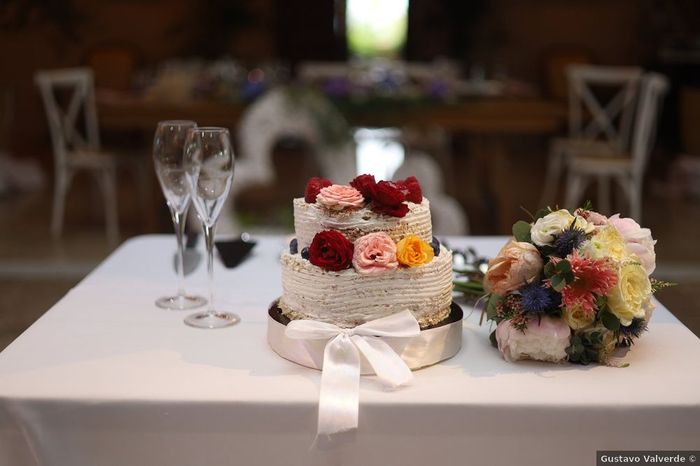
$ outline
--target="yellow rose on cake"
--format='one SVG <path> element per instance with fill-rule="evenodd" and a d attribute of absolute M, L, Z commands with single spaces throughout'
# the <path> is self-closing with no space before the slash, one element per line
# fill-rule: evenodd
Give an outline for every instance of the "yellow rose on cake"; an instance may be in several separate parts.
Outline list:
<path fill-rule="evenodd" d="M 409 267 L 413 267 L 425 264 L 431 261 L 434 256 L 433 248 L 425 241 L 415 235 L 408 235 L 398 242 L 396 246 L 396 255 L 398 262 L 402 265 Z"/>
<path fill-rule="evenodd" d="M 613 314 L 618 317 L 623 326 L 627 326 L 631 324 L 633 318 L 645 318 L 646 308 L 652 292 L 650 281 L 644 268 L 639 262 L 630 261 L 620 266 L 618 274 L 618 282 L 611 290 L 608 295 L 608 306 Z"/>

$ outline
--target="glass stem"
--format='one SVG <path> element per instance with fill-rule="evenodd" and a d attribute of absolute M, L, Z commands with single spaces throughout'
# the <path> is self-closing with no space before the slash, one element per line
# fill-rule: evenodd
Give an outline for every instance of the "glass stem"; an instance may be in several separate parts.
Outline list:
<path fill-rule="evenodd" d="M 185 215 L 172 209 L 171 210 L 171 214 L 176 234 L 177 244 L 177 261 L 178 283 L 178 287 L 177 296 L 182 299 L 185 295 L 184 280 L 185 280 L 184 273 L 184 258 L 183 260 L 184 249 Z"/>
<path fill-rule="evenodd" d="M 214 301 L 213 297 L 214 293 L 213 272 L 214 265 L 213 258 L 214 234 L 214 227 L 203 224 L 203 229 L 207 251 L 207 263 L 208 277 L 209 297 L 207 313 L 211 314 L 215 314 L 214 305 Z"/>

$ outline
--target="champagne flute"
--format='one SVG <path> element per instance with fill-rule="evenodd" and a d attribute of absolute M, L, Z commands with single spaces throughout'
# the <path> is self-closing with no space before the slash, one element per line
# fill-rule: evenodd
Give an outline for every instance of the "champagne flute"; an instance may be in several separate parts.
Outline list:
<path fill-rule="evenodd" d="M 173 310 L 185 310 L 200 307 L 206 304 L 206 299 L 200 296 L 186 295 L 184 285 L 184 268 L 183 263 L 184 235 L 187 212 L 190 204 L 190 194 L 185 177 L 184 160 L 184 147 L 188 129 L 196 128 L 196 123 L 192 121 L 178 120 L 159 122 L 155 133 L 153 147 L 153 155 L 155 170 L 161 187 L 170 211 L 177 239 L 177 260 L 178 288 L 176 296 L 165 296 L 156 300 L 156 305 L 161 308 Z"/>
<path fill-rule="evenodd" d="M 234 158 L 228 129 L 211 127 L 189 129 L 185 145 L 185 159 L 186 177 L 195 209 L 202 226 L 206 244 L 209 291 L 209 304 L 206 312 L 196 313 L 185 317 L 185 323 L 191 326 L 201 328 L 220 328 L 236 324 L 241 320 L 237 315 L 216 310 L 214 305 L 213 286 L 213 257 L 214 235 L 217 220 L 230 190 L 233 176 Z"/>

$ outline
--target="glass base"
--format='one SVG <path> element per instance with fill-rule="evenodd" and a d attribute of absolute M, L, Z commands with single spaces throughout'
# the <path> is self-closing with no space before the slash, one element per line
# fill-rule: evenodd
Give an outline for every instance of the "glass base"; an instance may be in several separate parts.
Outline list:
<path fill-rule="evenodd" d="M 198 328 L 207 328 L 209 329 L 220 328 L 234 325 L 240 322 L 240 317 L 233 313 L 221 312 L 216 312 L 212 313 L 206 312 L 191 314 L 185 318 L 184 321 L 187 325 Z"/>
<path fill-rule="evenodd" d="M 156 300 L 155 304 L 160 308 L 172 310 L 188 310 L 204 306 L 207 302 L 207 300 L 200 296 L 193 296 L 184 295 L 180 296 L 162 297 Z"/>

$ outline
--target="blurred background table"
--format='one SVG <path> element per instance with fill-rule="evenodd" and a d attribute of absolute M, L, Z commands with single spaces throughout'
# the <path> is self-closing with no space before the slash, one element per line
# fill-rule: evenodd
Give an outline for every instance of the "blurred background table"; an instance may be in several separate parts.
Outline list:
<path fill-rule="evenodd" d="M 561 101 L 532 97 L 487 96 L 483 97 L 462 98 L 454 102 L 442 101 L 404 101 L 397 99 L 354 101 L 342 100 L 334 102 L 352 127 L 387 128 L 425 127 L 442 129 L 454 136 L 468 136 L 469 152 L 475 158 L 472 167 L 477 171 L 471 179 L 479 182 L 477 189 L 495 200 L 498 232 L 507 233 L 519 213 L 517 208 L 519 195 L 509 188 L 511 178 L 508 173 L 512 168 L 511 157 L 519 157 L 509 150 L 510 137 L 527 136 L 549 137 L 561 131 L 566 121 L 567 109 Z M 158 101 L 122 92 L 104 91 L 96 94 L 101 127 L 106 131 L 139 131 L 150 137 L 157 122 L 166 119 L 191 119 L 203 126 L 210 125 L 237 128 L 248 105 L 242 102 L 231 102 L 201 99 L 182 101 Z"/>

